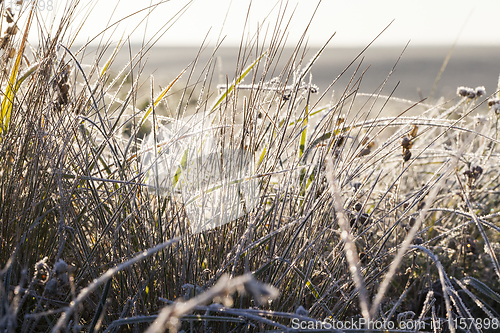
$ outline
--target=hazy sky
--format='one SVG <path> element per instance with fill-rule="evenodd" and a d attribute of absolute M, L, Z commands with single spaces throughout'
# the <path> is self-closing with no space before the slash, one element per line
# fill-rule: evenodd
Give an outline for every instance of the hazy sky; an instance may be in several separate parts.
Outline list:
<path fill-rule="evenodd" d="M 459 0 L 421 0 L 417 1 L 395 0 L 322 0 L 307 34 L 310 46 L 321 46 L 332 33 L 337 32 L 330 45 L 335 46 L 365 46 L 394 19 L 395 21 L 376 43 L 376 45 L 403 45 L 410 40 L 412 45 L 440 45 L 449 46 L 458 38 L 458 45 L 485 44 L 500 46 L 500 31 L 497 17 L 500 12 L 500 0 L 469 1 Z M 144 36 L 150 39 L 157 31 L 165 31 L 164 25 L 171 26 L 159 41 L 159 45 L 186 45 L 199 46 L 207 33 L 211 29 L 208 39 L 213 45 L 221 35 L 225 37 L 224 46 L 239 45 L 242 35 L 252 37 L 261 23 L 263 36 L 267 28 L 272 31 L 277 20 L 280 3 L 284 6 L 288 1 L 270 0 L 253 0 L 246 29 L 244 26 L 250 0 L 171 0 L 158 6 L 150 15 L 149 20 L 145 21 L 132 34 L 132 31 L 146 15 L 146 10 L 124 21 L 112 29 L 105 35 L 106 39 L 117 40 L 123 33 L 131 35 L 132 42 L 140 42 Z M 92 12 L 79 34 L 78 44 L 96 35 L 108 25 L 151 4 L 158 4 L 159 0 L 81 0 L 80 14 L 84 14 L 93 6 Z M 289 18 L 295 9 L 289 29 L 288 45 L 293 45 L 300 38 L 312 15 L 319 0 L 289 0 L 285 18 Z M 44 0 L 45 7 L 51 2 L 54 8 L 40 8 L 48 23 L 62 7 L 68 4 L 71 0 Z M 176 15 L 185 5 L 185 11 L 175 23 L 168 23 L 170 19 L 176 20 Z M 16 1 L 6 0 L 7 4 Z M 75 23 L 82 21 L 80 16 Z M 221 27 L 225 19 L 225 27 Z"/>

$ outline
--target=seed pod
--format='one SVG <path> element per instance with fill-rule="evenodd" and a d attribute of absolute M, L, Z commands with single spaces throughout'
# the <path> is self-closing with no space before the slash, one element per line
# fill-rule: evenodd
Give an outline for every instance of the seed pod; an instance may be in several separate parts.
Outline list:
<path fill-rule="evenodd" d="M 411 149 L 413 145 L 413 144 L 410 138 L 406 136 L 402 138 L 401 142 L 401 146 L 405 149 Z"/>
<path fill-rule="evenodd" d="M 479 86 L 475 88 L 475 93 L 477 97 L 480 97 L 486 94 L 486 91 L 484 86 Z"/>
<path fill-rule="evenodd" d="M 495 105 L 500 103 L 500 98 L 492 98 L 488 100 L 488 106 L 491 107 Z"/>
<path fill-rule="evenodd" d="M 469 88 L 462 86 L 461 86 L 457 88 L 457 95 L 459 95 L 461 97 L 466 97 L 468 94 L 468 90 Z"/>
<path fill-rule="evenodd" d="M 71 68 L 70 69 L 70 65 L 65 65 L 54 82 L 54 86 L 58 92 L 58 96 L 57 100 L 55 104 L 57 111 L 61 111 L 63 106 L 69 103 L 70 97 L 69 91 L 70 89 L 69 77 Z"/>
<path fill-rule="evenodd" d="M 416 222 L 416 218 L 412 216 L 409 218 L 409 224 L 412 228 L 415 223 Z"/>
<path fill-rule="evenodd" d="M 345 136 L 341 136 L 335 139 L 334 147 L 339 147 L 343 145 L 341 144 L 343 144 L 345 140 Z"/>
<path fill-rule="evenodd" d="M 17 32 L 17 26 L 13 25 L 14 26 L 10 26 L 6 29 L 5 34 L 10 35 L 15 35 Z"/>
<path fill-rule="evenodd" d="M 475 179 L 479 178 L 479 176 L 483 173 L 483 169 L 479 166 L 475 166 L 474 168 L 473 166 L 472 172 Z"/>
<path fill-rule="evenodd" d="M 467 96 L 469 99 L 473 99 L 476 98 L 476 92 L 474 90 L 470 89 L 468 92 Z"/>
<path fill-rule="evenodd" d="M 469 179 L 473 178 L 473 172 L 470 170 L 466 170 L 466 171 L 462 173 Z"/>
<path fill-rule="evenodd" d="M 10 39 L 10 35 L 7 35 L 2 38 L 0 38 L 0 49 L 4 49 L 7 45 Z"/>
<path fill-rule="evenodd" d="M 7 8 L 5 14 L 7 23 L 12 23 L 14 20 L 14 16 L 11 10 L 11 8 Z"/>
<path fill-rule="evenodd" d="M 361 224 L 365 224 L 369 219 L 369 215 L 365 213 L 362 213 L 359 217 L 359 221 Z"/>
<path fill-rule="evenodd" d="M 409 161 L 411 157 L 411 153 L 410 150 L 405 150 L 403 153 L 403 158 L 404 162 L 405 162 Z"/>
<path fill-rule="evenodd" d="M 370 138 L 367 136 L 366 136 L 362 139 L 361 144 L 362 146 L 367 145 L 365 146 L 369 149 L 373 147 L 375 146 L 373 145 L 375 145 L 373 141 L 370 141 Z"/>
<path fill-rule="evenodd" d="M 413 240 L 413 244 L 416 245 L 420 245 L 424 243 L 423 239 L 421 237 L 417 237 Z"/>
<path fill-rule="evenodd" d="M 369 148 L 365 148 L 363 149 L 362 149 L 358 155 L 358 157 L 360 157 L 368 155 L 372 152 L 371 151 Z"/>
<path fill-rule="evenodd" d="M 309 92 L 313 94 L 319 93 L 318 92 L 318 87 L 314 86 L 310 86 L 312 87 L 309 87 Z"/>
<path fill-rule="evenodd" d="M 69 90 L 69 85 L 66 83 L 64 83 L 60 85 L 59 88 L 62 94 L 67 94 Z"/>
<path fill-rule="evenodd" d="M 413 125 L 413 127 L 411 131 L 410 130 L 409 135 L 413 138 L 415 138 L 417 135 L 418 131 L 418 127 L 417 125 Z"/>

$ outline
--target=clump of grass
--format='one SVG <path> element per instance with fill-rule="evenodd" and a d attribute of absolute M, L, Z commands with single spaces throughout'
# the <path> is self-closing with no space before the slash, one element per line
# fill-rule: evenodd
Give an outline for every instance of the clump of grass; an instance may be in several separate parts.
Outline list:
<path fill-rule="evenodd" d="M 289 61 L 281 68 L 276 67 L 285 41 L 287 22 L 277 20 L 268 47 L 256 37 L 241 46 L 234 78 L 213 91 L 212 79 L 216 62 L 216 49 L 199 78 L 192 77 L 198 61 L 186 63 L 186 70 L 158 91 L 152 78 L 147 108 L 136 108 L 143 81 L 137 68 L 149 43 L 111 80 L 109 75 L 115 52 L 100 71 L 99 61 L 86 68 L 80 63 L 86 47 L 76 51 L 63 41 L 76 6 L 68 9 L 57 33 L 29 53 L 24 48 L 25 38 L 10 32 L 1 43 L 2 128 L 0 140 L 1 288 L 1 328 L 8 331 L 128 330 L 170 331 L 242 331 L 285 330 L 300 322 L 317 324 L 360 318 L 374 321 L 421 320 L 427 329 L 439 323 L 444 326 L 459 318 L 489 320 L 492 326 L 499 313 L 498 214 L 498 93 L 487 96 L 483 86 L 475 89 L 459 88 L 457 97 L 445 103 L 400 100 L 385 94 L 391 74 L 361 107 L 354 103 L 363 93 L 358 89 L 366 72 L 361 52 L 323 93 L 315 86 L 311 72 L 322 48 L 308 61 L 305 37 L 298 42 Z M 193 234 L 193 220 L 180 193 L 188 168 L 182 157 L 187 153 L 207 152 L 220 157 L 218 171 L 235 170 L 224 154 L 230 151 L 246 151 L 254 166 L 250 176 L 257 184 L 256 204 L 245 208 L 239 218 Z M 157 171 L 163 157 L 188 138 L 197 138 L 173 159 L 174 170 L 165 176 Z M 179 104 L 168 111 L 172 117 L 158 115 L 157 106 L 182 83 Z M 182 130 L 172 131 L 168 142 L 159 137 L 166 124 L 182 119 Z M 405 112 L 417 105 L 426 110 L 420 116 L 406 117 Z M 347 87 L 336 87 L 340 75 L 352 75 Z M 163 192 L 159 182 L 147 182 L 153 176 L 172 187 Z M 140 134 L 146 121 L 152 124 L 147 139 Z M 200 180 L 211 166 L 202 164 L 198 171 Z M 109 45 L 97 49 L 95 59 L 100 59 Z M 328 102 L 332 87 L 341 92 Z M 147 149 L 155 156 L 146 164 Z M 203 184 L 200 196 L 211 193 Z M 376 110 L 377 101 L 387 101 Z M 12 49 L 19 53 L 14 61 Z"/>

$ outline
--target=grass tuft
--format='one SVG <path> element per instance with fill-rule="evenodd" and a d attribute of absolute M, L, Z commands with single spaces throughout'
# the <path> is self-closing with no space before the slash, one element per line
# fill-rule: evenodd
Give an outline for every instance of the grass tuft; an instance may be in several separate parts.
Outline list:
<path fill-rule="evenodd" d="M 4 2 L 0 6 L 10 27 L 0 44 L 0 85 L 2 89 L 0 148 L 0 330 L 9 332 L 126 331 L 248 332 L 328 329 L 328 323 L 367 320 L 398 324 L 419 321 L 421 330 L 430 331 L 437 326 L 460 332 L 454 323 L 481 321 L 485 333 L 500 327 L 499 262 L 500 249 L 498 91 L 488 95 L 484 87 L 466 88 L 457 81 L 457 96 L 447 102 L 402 100 L 388 92 L 392 70 L 374 93 L 360 91 L 364 76 L 370 74 L 363 58 L 365 47 L 323 93 L 315 86 L 312 71 L 324 48 L 308 59 L 306 38 L 299 40 L 289 59 L 281 59 L 289 22 L 277 20 L 269 36 L 256 35 L 241 44 L 233 78 L 215 84 L 218 44 L 207 63 L 199 65 L 199 55 L 164 87 L 156 88 L 153 77 L 142 78 L 145 55 L 156 40 L 147 41 L 135 55 L 129 44 L 129 62 L 114 73 L 116 54 L 127 48 L 124 37 L 100 66 L 111 44 L 102 44 L 94 51 L 88 45 L 76 51 L 66 36 L 79 5 L 72 2 L 50 40 L 34 9 L 19 12 L 28 17 L 26 26 L 18 28 Z M 40 43 L 27 51 L 26 40 L 29 30 L 39 28 Z M 347 86 L 338 86 L 339 76 L 350 76 Z M 424 110 L 419 116 L 407 115 L 417 107 Z M 85 54 L 91 52 L 94 60 L 88 65 Z"/>

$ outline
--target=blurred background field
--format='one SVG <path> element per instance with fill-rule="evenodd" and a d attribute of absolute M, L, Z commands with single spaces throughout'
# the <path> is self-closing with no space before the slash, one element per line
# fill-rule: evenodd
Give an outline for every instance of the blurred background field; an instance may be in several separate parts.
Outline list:
<path fill-rule="evenodd" d="M 388 95 L 397 86 L 392 96 L 414 101 L 429 98 L 437 77 L 451 49 L 450 47 L 430 47 L 410 46 L 403 52 L 404 47 L 371 47 L 366 52 L 359 71 L 368 69 L 362 79 L 359 91 L 368 94 L 376 93 L 395 65 L 395 69 L 381 94 Z M 476 46 L 459 46 L 454 49 L 436 87 L 430 103 L 436 102 L 441 96 L 446 100 L 456 97 L 456 88 L 461 85 L 474 87 L 485 86 L 488 94 L 493 94 L 497 89 L 497 79 L 500 72 L 500 62 L 498 58 L 500 47 Z M 150 95 L 149 73 L 154 76 L 157 92 L 160 86 L 164 87 L 195 59 L 200 49 L 195 47 L 154 47 L 150 50 L 142 75 L 143 88 L 139 97 L 145 105 Z M 320 96 L 344 69 L 358 54 L 363 48 L 327 48 L 311 70 L 312 82 L 319 87 Z M 219 84 L 224 84 L 233 80 L 239 52 L 237 47 L 222 47 L 216 51 L 217 63 L 214 74 L 213 88 Z M 356 66 L 352 66 L 335 84 L 320 104 L 329 103 L 333 89 L 338 97 L 348 84 Z M 124 48 L 119 53 L 111 68 L 111 74 L 116 73 L 128 62 L 130 51 Z M 193 77 L 199 77 L 202 69 L 212 54 L 213 48 L 207 47 L 200 55 Z M 289 59 L 293 49 L 286 47 L 276 69 L 278 75 L 285 61 Z M 175 91 L 183 91 L 187 74 L 180 79 L 170 98 L 175 101 Z M 313 56 L 317 48 L 310 47 L 305 57 L 305 63 Z M 93 49 L 89 47 L 84 62 L 89 62 L 94 54 Z M 139 50 L 140 46 L 132 45 L 132 55 Z M 107 54 L 111 54 L 112 47 L 103 58 L 101 66 L 105 62 Z M 255 59 L 255 54 L 251 54 L 248 63 Z M 244 83 L 250 83 L 248 78 Z M 402 53 L 401 60 L 397 60 Z"/>

